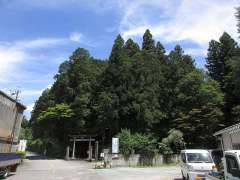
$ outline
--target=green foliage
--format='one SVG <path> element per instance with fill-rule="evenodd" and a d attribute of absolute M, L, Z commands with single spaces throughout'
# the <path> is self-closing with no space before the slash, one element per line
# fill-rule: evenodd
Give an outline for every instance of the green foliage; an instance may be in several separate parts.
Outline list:
<path fill-rule="evenodd" d="M 136 141 L 135 137 L 131 134 L 130 130 L 124 129 L 121 131 L 122 132 L 118 134 L 118 138 L 120 139 L 120 151 L 124 156 L 128 157 L 129 155 L 133 154 L 136 147 L 137 142 Z"/>
<path fill-rule="evenodd" d="M 147 29 L 144 34 L 143 37 L 142 49 L 150 52 L 154 51 L 155 47 L 155 44 L 153 38 L 152 40 L 152 35 L 148 29 Z"/>
<path fill-rule="evenodd" d="M 64 146 L 67 141 L 66 137 L 71 131 L 70 127 L 68 126 L 72 124 L 72 119 L 74 115 L 73 111 L 72 110 L 69 105 L 63 104 L 57 104 L 53 107 L 49 107 L 46 111 L 43 111 L 39 116 L 37 120 L 38 125 L 42 127 L 42 128 L 46 130 L 42 132 L 41 139 L 38 140 L 40 141 L 32 142 L 32 143 L 30 147 L 35 148 L 35 147 L 40 149 L 42 153 L 45 153 L 50 156 L 56 154 L 54 155 L 58 155 L 61 154 L 64 148 L 60 147 Z"/>
<path fill-rule="evenodd" d="M 39 139 L 35 139 L 32 141 L 31 142 L 29 145 L 30 150 L 34 152 L 43 153 L 44 149 L 44 144 L 42 138 L 43 140 L 43 136 L 40 140 L 40 137 Z"/>
<path fill-rule="evenodd" d="M 32 131 L 31 127 L 27 127 L 23 128 L 23 126 L 20 131 L 19 138 L 20 139 L 24 139 L 30 141 L 32 140 L 33 136 L 32 135 Z"/>
<path fill-rule="evenodd" d="M 58 121 L 70 119 L 74 114 L 73 112 L 68 105 L 64 104 L 56 104 L 56 106 L 52 107 L 50 107 L 45 111 L 42 112 L 38 118 L 38 123 L 46 123 L 43 121 Z"/>
<path fill-rule="evenodd" d="M 239 104 L 240 96 L 238 95 L 239 79 L 239 58 L 240 56 L 239 49 L 237 46 L 237 44 L 231 36 L 225 32 L 219 39 L 219 41 L 212 40 L 209 44 L 207 62 L 207 66 L 210 77 L 219 82 L 221 89 L 225 95 L 224 111 L 225 125 L 228 126 L 236 123 L 233 112 L 233 108 Z"/>
<path fill-rule="evenodd" d="M 203 147 L 207 147 L 213 145 L 214 147 L 214 140 L 213 133 L 220 128 L 223 123 L 222 119 L 223 115 L 220 108 L 222 107 L 223 103 L 223 95 L 217 83 L 217 82 L 205 77 L 204 72 L 198 70 L 194 70 L 184 76 L 178 85 L 179 91 L 176 99 L 179 104 L 180 108 L 178 110 L 177 115 L 175 119 L 176 126 L 175 127 L 183 132 L 185 141 L 186 141 L 188 147 L 197 148 Z M 208 134 L 204 133 L 207 128 L 208 130 Z M 205 140 L 203 144 L 203 139 Z"/>
<path fill-rule="evenodd" d="M 169 145 L 161 142 L 162 143 L 157 144 L 159 145 L 158 149 L 159 147 L 159 152 L 164 155 L 169 155 L 173 154 L 173 151 Z"/>
<path fill-rule="evenodd" d="M 32 127 L 29 125 L 31 125 L 29 121 L 24 117 L 23 118 L 20 131 L 19 137 L 20 141 L 22 139 L 27 140 L 27 151 L 30 148 L 31 150 L 31 144 L 33 140 L 33 136 Z"/>
<path fill-rule="evenodd" d="M 162 139 L 161 143 L 159 143 L 159 149 L 160 153 L 164 154 L 165 155 L 173 154 L 174 153 L 179 154 L 181 150 L 185 148 L 185 143 L 183 137 L 183 133 L 181 131 L 173 129 L 172 129 L 168 132 L 168 136 L 167 137 Z"/>
<path fill-rule="evenodd" d="M 63 155 L 65 147 L 69 142 L 68 135 L 77 133 L 86 134 L 97 134 L 103 146 L 109 146 L 111 142 L 111 137 L 117 135 L 121 136 L 121 151 L 127 156 L 133 151 L 142 154 L 152 154 L 159 148 L 165 154 L 178 153 L 181 145 L 181 131 L 187 147 L 211 146 L 213 139 L 211 134 L 227 123 L 223 116 L 226 106 L 225 101 L 230 98 L 235 99 L 237 93 L 233 96 L 228 89 L 234 89 L 235 93 L 240 89 L 238 84 L 239 73 L 238 58 L 235 41 L 225 32 L 218 42 L 213 40 L 210 44 L 207 62 L 208 74 L 202 70 L 197 69 L 191 56 L 185 54 L 180 45 L 176 45 L 169 54 L 165 54 L 164 46 L 159 42 L 155 43 L 150 31 L 146 30 L 143 36 L 142 50 L 131 38 L 125 42 L 119 34 L 115 40 L 108 60 L 104 61 L 93 59 L 87 50 L 79 48 L 74 51 L 70 58 L 61 64 L 53 85 L 50 89 L 45 90 L 36 103 L 31 118 L 31 126 L 33 134 L 33 147 L 50 155 L 55 152 Z M 239 116 L 238 103 L 234 102 L 235 109 L 230 108 L 231 115 L 237 120 Z M 166 137 L 162 142 L 158 145 L 158 141 Z M 206 128 L 209 133 L 205 134 Z M 171 131 L 172 127 L 176 129 Z M 121 131 L 121 129 L 130 129 Z M 176 138 L 176 142 L 172 139 Z"/>
<path fill-rule="evenodd" d="M 133 136 L 135 136 L 136 144 L 136 152 L 140 154 L 145 155 L 151 156 L 155 154 L 157 151 L 158 153 L 157 144 L 157 139 L 152 136 L 153 135 L 147 134 L 149 135 L 137 133 Z"/>
<path fill-rule="evenodd" d="M 20 155 L 21 155 L 21 159 L 25 159 L 26 157 L 26 153 L 28 152 L 24 151 L 17 151 L 16 153 Z"/>
<path fill-rule="evenodd" d="M 134 153 L 137 153 L 143 155 L 152 155 L 158 151 L 157 148 L 157 140 L 153 137 L 150 135 L 146 135 L 138 133 L 131 134 L 130 130 L 124 129 L 117 136 L 119 137 L 120 141 L 120 152 L 126 157 Z"/>

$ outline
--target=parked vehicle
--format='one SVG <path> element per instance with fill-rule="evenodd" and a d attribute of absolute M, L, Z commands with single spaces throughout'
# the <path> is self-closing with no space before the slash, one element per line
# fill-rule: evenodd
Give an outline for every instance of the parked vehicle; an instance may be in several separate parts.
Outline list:
<path fill-rule="evenodd" d="M 224 179 L 229 180 L 240 180 L 240 123 L 227 127 L 213 134 L 216 136 L 220 143 L 221 147 L 224 152 L 224 155 L 222 159 L 223 165 L 223 175 L 218 177 L 213 177 L 213 173 L 206 175 L 206 179 L 209 180 L 214 180 L 226 178 Z"/>
<path fill-rule="evenodd" d="M 230 151 L 226 151 L 225 150 L 223 159 L 224 171 L 224 178 L 227 180 L 240 180 L 240 150 L 231 150 Z M 206 180 L 217 180 L 221 178 L 219 177 L 213 177 L 211 174 L 206 176 Z"/>
<path fill-rule="evenodd" d="M 208 150 L 198 149 L 187 149 L 181 151 L 181 161 L 180 163 L 183 179 L 194 180 L 198 177 L 200 178 L 204 178 L 206 173 L 210 172 L 215 164 L 214 165 L 213 160 Z"/>
<path fill-rule="evenodd" d="M 0 92 L 0 177 L 4 178 L 8 176 L 9 172 L 15 172 L 17 168 L 17 167 L 21 161 L 21 155 L 17 154 L 16 152 L 17 150 L 18 138 L 21 126 L 22 119 L 23 115 L 23 111 L 27 108 L 21 104 L 1 91 Z"/>
<path fill-rule="evenodd" d="M 232 180 L 240 180 L 240 150 L 232 150 L 230 151 L 226 151 L 224 154 L 224 173 L 225 179 Z"/>

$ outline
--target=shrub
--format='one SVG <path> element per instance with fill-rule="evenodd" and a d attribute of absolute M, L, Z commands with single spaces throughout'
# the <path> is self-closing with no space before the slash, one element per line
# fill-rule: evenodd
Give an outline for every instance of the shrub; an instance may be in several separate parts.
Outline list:
<path fill-rule="evenodd" d="M 26 151 L 17 151 L 16 153 L 20 155 L 21 155 L 21 159 L 25 159 L 26 157 Z"/>
<path fill-rule="evenodd" d="M 152 155 L 158 151 L 157 148 L 157 140 L 153 137 L 150 135 L 141 134 L 139 133 L 131 134 L 130 130 L 124 129 L 118 135 L 118 136 L 120 140 L 120 151 L 126 158 L 135 152 L 143 155 Z"/>
<path fill-rule="evenodd" d="M 166 155 L 168 154 L 172 154 L 174 153 L 179 154 L 182 149 L 184 148 L 185 144 L 183 137 L 183 135 L 181 131 L 173 129 L 171 129 L 168 133 L 168 137 L 164 138 L 163 138 L 161 143 L 159 143 L 159 149 L 161 153 Z"/>

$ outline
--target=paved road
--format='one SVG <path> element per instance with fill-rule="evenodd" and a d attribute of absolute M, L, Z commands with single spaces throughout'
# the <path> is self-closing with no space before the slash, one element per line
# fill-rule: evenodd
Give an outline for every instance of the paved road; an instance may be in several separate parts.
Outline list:
<path fill-rule="evenodd" d="M 101 169 L 93 169 L 94 164 L 89 163 L 82 161 L 75 161 L 53 160 L 29 160 L 19 167 L 17 173 L 10 176 L 7 180 L 170 180 L 177 179 L 180 175 L 180 171 L 179 167 L 169 167 L 147 168 L 123 168 Z"/>

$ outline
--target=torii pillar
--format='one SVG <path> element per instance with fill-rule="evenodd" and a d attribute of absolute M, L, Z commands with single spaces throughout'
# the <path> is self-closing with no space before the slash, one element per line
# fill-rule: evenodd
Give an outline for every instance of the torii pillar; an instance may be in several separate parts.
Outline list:
<path fill-rule="evenodd" d="M 75 148 L 76 138 L 74 136 L 73 143 L 72 155 L 72 159 L 75 159 Z"/>

